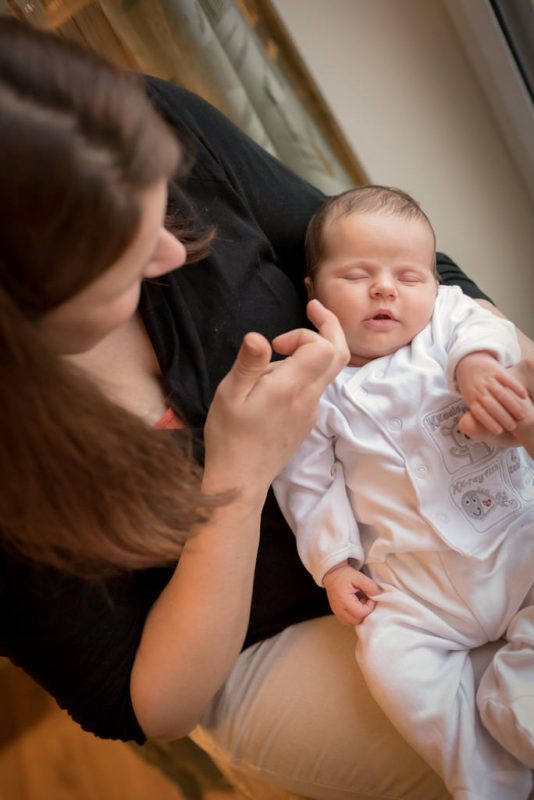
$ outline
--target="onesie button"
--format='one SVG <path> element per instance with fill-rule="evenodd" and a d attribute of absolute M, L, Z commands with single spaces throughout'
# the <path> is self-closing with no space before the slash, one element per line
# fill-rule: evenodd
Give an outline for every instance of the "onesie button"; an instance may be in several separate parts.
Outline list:
<path fill-rule="evenodd" d="M 448 520 L 448 515 L 442 512 L 441 512 L 436 515 L 437 520 L 442 523 L 446 523 Z"/>
<path fill-rule="evenodd" d="M 378 378 L 379 379 L 383 378 L 385 374 L 384 370 L 376 370 L 374 373 L 374 377 Z"/>
<path fill-rule="evenodd" d="M 427 468 L 423 465 L 419 465 L 415 470 L 416 475 L 420 478 L 422 478 L 426 477 L 428 471 Z"/>
<path fill-rule="evenodd" d="M 399 418 L 395 417 L 387 421 L 387 427 L 392 431 L 398 431 L 402 429 L 402 420 Z"/>

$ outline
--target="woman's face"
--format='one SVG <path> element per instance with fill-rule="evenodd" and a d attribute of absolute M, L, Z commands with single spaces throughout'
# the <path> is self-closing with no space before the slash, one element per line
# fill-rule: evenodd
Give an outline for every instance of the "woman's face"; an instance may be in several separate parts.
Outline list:
<path fill-rule="evenodd" d="M 162 180 L 143 193 L 141 223 L 135 237 L 124 253 L 102 274 L 78 293 L 40 318 L 37 323 L 40 334 L 54 351 L 65 356 L 88 351 L 115 329 L 132 317 L 137 308 L 142 280 L 159 276 L 183 265 L 187 256 L 183 244 L 164 228 L 163 223 L 167 198 L 166 182 Z"/>

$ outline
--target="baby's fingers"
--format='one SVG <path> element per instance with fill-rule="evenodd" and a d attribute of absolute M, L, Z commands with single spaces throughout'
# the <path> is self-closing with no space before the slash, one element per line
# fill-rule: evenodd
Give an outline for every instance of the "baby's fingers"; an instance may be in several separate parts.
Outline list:
<path fill-rule="evenodd" d="M 354 603 L 351 616 L 353 625 L 360 625 L 368 615 L 373 611 L 376 606 L 376 603 L 368 597 L 362 599 L 356 595 L 354 599 Z"/>
<path fill-rule="evenodd" d="M 528 394 L 524 388 L 517 384 L 522 391 L 521 396 L 506 380 L 506 383 L 501 379 L 509 377 L 498 375 L 493 383 L 489 387 L 494 399 L 512 416 L 515 421 L 520 421 L 526 417 L 526 402 L 528 398 Z M 503 425 L 507 429 L 513 429 Z M 515 383 L 513 378 L 511 382 Z"/>
<path fill-rule="evenodd" d="M 366 596 L 371 597 L 380 593 L 380 588 L 371 578 L 362 572 L 356 572 L 353 581 L 354 586 Z"/>
<path fill-rule="evenodd" d="M 474 415 L 494 434 L 500 434 L 503 430 L 512 431 L 516 428 L 517 422 L 524 418 L 526 414 L 525 407 L 525 400 L 518 397 L 512 390 L 501 384 L 499 378 L 488 383 L 486 391 L 477 397 L 470 407 Z M 490 427 L 482 420 L 480 408 L 493 419 L 494 427 Z"/>
<path fill-rule="evenodd" d="M 482 399 L 478 399 L 470 405 L 470 410 L 472 415 L 479 423 L 485 427 L 488 432 L 496 436 L 501 434 L 506 426 L 500 423 L 504 416 L 502 408 L 497 402 L 491 402 L 492 398 L 488 396 Z M 512 430 L 515 425 L 513 418 L 507 415 L 508 424 L 512 426 L 506 429 Z"/>
<path fill-rule="evenodd" d="M 376 608 L 376 604 L 372 599 L 368 599 L 366 603 L 362 605 L 361 610 L 361 614 L 359 623 L 354 624 L 359 624 Z"/>
<path fill-rule="evenodd" d="M 529 395 L 525 386 L 516 378 L 514 376 L 510 369 L 502 371 L 495 375 L 496 380 L 504 387 L 506 387 L 517 395 L 518 398 L 526 399 Z"/>
<path fill-rule="evenodd" d="M 336 609 L 333 609 L 337 619 L 345 625 L 354 626 L 359 625 L 374 609 L 376 604 L 368 598 L 365 603 L 360 601 L 355 594 L 349 601 L 342 604 Z"/>

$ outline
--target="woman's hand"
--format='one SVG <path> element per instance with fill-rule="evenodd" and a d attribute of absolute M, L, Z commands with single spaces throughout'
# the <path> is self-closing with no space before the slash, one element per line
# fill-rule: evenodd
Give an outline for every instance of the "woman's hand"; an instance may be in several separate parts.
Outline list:
<path fill-rule="evenodd" d="M 271 363 L 271 347 L 265 338 L 255 332 L 247 334 L 232 369 L 218 387 L 207 420 L 205 430 L 206 453 L 204 491 L 219 491 L 234 489 L 254 500 L 265 495 L 270 484 L 309 432 L 315 421 L 319 399 L 324 390 L 350 358 L 343 332 L 336 317 L 314 299 L 308 305 L 308 315 L 318 330 L 297 329 L 277 337 L 271 345 L 276 352 L 287 357 L 282 361 Z"/>

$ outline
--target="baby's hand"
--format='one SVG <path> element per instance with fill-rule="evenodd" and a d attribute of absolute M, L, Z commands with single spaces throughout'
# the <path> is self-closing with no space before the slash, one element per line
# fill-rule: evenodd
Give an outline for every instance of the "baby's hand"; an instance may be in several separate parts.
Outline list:
<path fill-rule="evenodd" d="M 483 351 L 467 355 L 458 364 L 456 371 L 457 384 L 474 420 L 481 425 L 491 434 L 498 436 L 505 431 L 513 432 L 526 413 L 525 406 L 528 394 L 521 382 L 508 370 L 502 367 L 492 355 Z"/>
<path fill-rule="evenodd" d="M 530 396 L 521 401 L 524 414 L 512 433 L 504 433 L 491 439 L 500 447 L 512 447 L 523 446 L 529 455 L 534 459 L 534 404 L 532 398 L 534 394 L 534 359 L 528 358 L 518 364 L 508 368 L 508 372 L 523 384 Z M 459 423 L 460 430 L 467 436 L 474 439 L 488 439 L 488 430 L 479 423 L 469 410 L 464 414 Z"/>
<path fill-rule="evenodd" d="M 326 590 L 331 608 L 339 621 L 346 625 L 358 625 L 372 612 L 376 604 L 372 598 L 380 592 L 379 587 L 367 576 L 353 567 L 347 562 L 343 562 L 330 570 L 323 578 L 323 584 Z"/>

